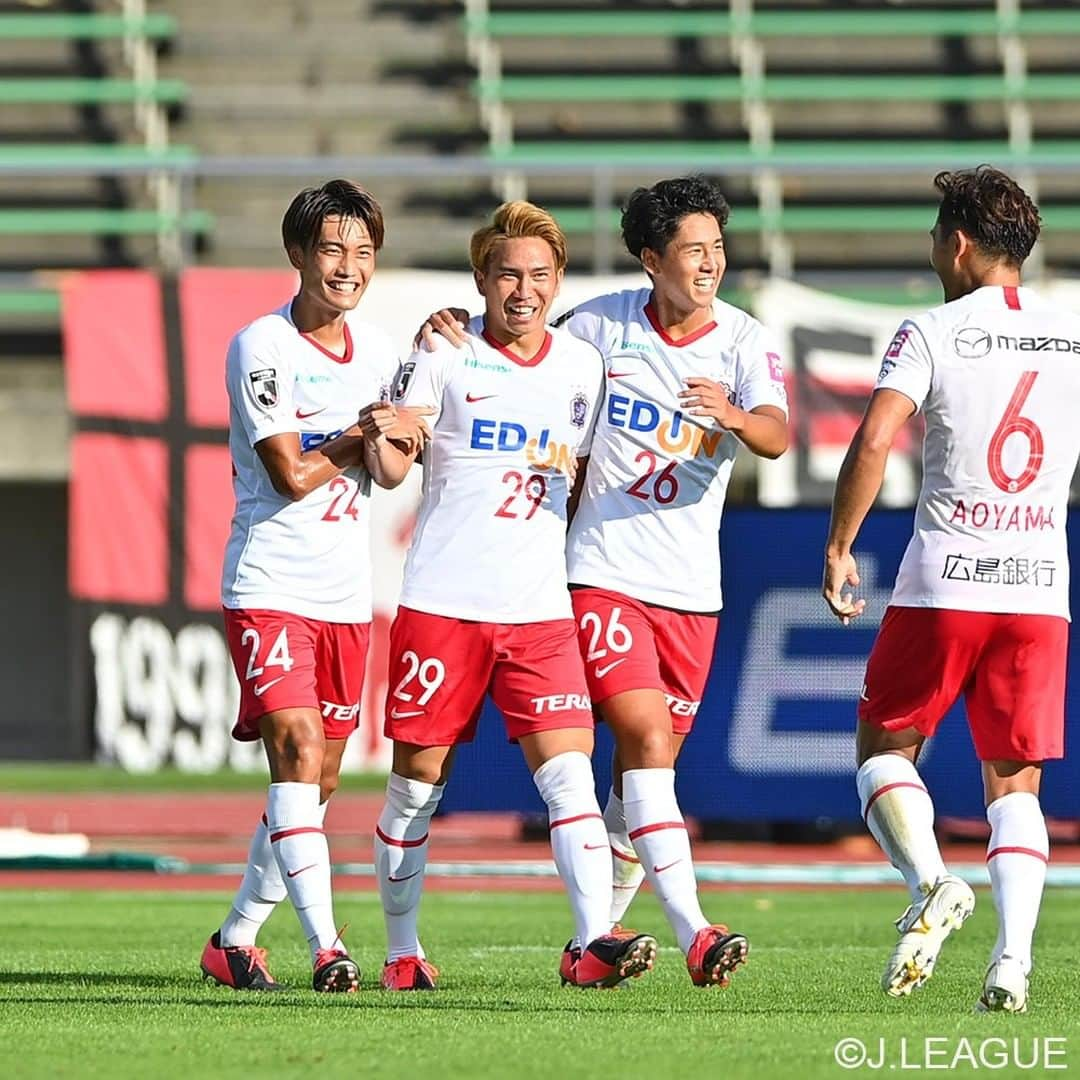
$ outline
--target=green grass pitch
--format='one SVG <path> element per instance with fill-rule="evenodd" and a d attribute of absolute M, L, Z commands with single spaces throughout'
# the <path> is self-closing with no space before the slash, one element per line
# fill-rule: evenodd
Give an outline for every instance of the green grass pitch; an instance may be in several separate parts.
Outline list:
<path fill-rule="evenodd" d="M 365 977 L 359 995 L 317 996 L 308 990 L 309 966 L 296 919 L 285 904 L 263 931 L 275 976 L 301 989 L 278 995 L 244 995 L 199 981 L 198 958 L 205 939 L 224 913 L 228 894 L 0 891 L 0 1075 L 15 1077 L 252 1077 L 510 1077 L 514 1080 L 647 1077 L 794 1078 L 914 1074 L 943 1068 L 968 1043 L 997 1037 L 1026 1063 L 1037 1040 L 1054 1038 L 1052 1063 L 1080 1069 L 1080 1013 L 1076 965 L 1080 950 L 1080 891 L 1048 891 L 1043 907 L 1030 1012 L 1022 1017 L 974 1015 L 972 1009 L 995 928 L 990 896 L 981 891 L 974 918 L 948 942 L 930 985 L 907 1000 L 888 1000 L 877 987 L 880 970 L 895 937 L 891 922 L 903 906 L 902 889 L 722 892 L 705 895 L 706 910 L 748 934 L 752 959 L 727 991 L 694 989 L 651 895 L 637 899 L 633 924 L 656 932 L 662 946 L 655 971 L 615 992 L 560 989 L 555 971 L 570 921 L 559 893 L 428 893 L 421 924 L 431 957 L 442 970 L 441 988 L 434 994 L 389 994 L 376 989 L 383 935 L 375 894 L 341 892 L 335 906 Z M 840 1069 L 833 1050 L 841 1038 L 859 1038 L 875 1062 L 884 1045 L 883 1069 Z M 1042 1076 L 1042 1069 L 973 1068 L 965 1057 L 948 1075 Z M 930 1059 L 925 1058 L 924 1038 L 936 1039 Z"/>

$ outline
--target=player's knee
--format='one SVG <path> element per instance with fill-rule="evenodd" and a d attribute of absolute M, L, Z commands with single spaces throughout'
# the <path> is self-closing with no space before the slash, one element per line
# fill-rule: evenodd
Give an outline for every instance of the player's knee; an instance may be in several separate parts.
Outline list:
<path fill-rule="evenodd" d="M 619 756 L 624 770 L 648 768 L 673 768 L 674 758 L 671 733 L 665 729 L 649 729 L 640 731 L 619 740 Z"/>
<path fill-rule="evenodd" d="M 335 793 L 339 786 L 339 775 L 337 770 L 329 771 L 324 766 L 320 781 L 320 802 L 325 803 Z"/>

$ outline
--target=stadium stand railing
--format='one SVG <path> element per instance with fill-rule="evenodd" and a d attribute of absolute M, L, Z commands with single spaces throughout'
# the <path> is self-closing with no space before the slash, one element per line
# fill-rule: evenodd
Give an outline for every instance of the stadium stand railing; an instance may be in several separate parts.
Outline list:
<path fill-rule="evenodd" d="M 1080 8 L 1026 8 L 1017 0 L 943 10 L 831 4 L 778 9 L 765 0 L 738 0 L 721 12 L 672 8 L 637 12 L 608 4 L 567 10 L 538 4 L 510 9 L 499 0 L 466 0 L 463 26 L 476 78 L 472 84 L 493 161 L 525 167 L 539 161 L 623 160 L 636 152 L 654 161 L 695 162 L 705 171 L 723 177 L 735 162 L 757 166 L 732 222 L 732 229 L 758 234 L 764 265 L 775 274 L 793 272 L 800 233 L 846 233 L 867 228 L 894 232 L 909 227 L 931 201 L 925 187 L 900 192 L 889 171 L 898 153 L 924 157 L 929 170 L 987 160 L 1018 171 L 1026 186 L 1039 196 L 1039 165 L 1051 160 L 1080 165 L 1080 124 L 1064 115 L 1080 98 L 1080 76 L 1067 43 L 1080 46 Z M 831 198 L 800 178 L 798 161 L 817 165 L 828 158 L 866 179 L 875 171 L 888 180 L 879 199 L 861 192 Z M 682 110 L 685 121 L 668 122 L 661 133 L 626 139 L 638 112 L 642 130 L 664 105 Z M 1078 228 L 1080 201 L 1066 194 L 1045 215 L 1064 231 Z M 595 226 L 595 214 L 572 202 L 561 210 L 568 227 Z M 511 174 L 498 193 L 504 197 L 526 195 L 524 173 Z M 672 60 L 664 70 L 656 70 L 656 42 L 670 44 Z M 906 130 L 896 137 L 889 120 L 904 117 Z M 722 123 L 709 116 L 710 108 L 722 111 Z M 1043 124 L 1037 110 L 1049 109 Z"/>
<path fill-rule="evenodd" d="M 99 192 L 88 199 L 93 205 L 69 205 L 87 198 L 56 193 L 55 187 L 5 188 L 5 206 L 0 211 L 0 234 L 24 240 L 24 251 L 40 236 L 54 239 L 48 249 L 55 268 L 63 268 L 65 257 L 55 238 L 63 236 L 95 238 L 102 246 L 99 262 L 127 261 L 116 246 L 122 237 L 153 237 L 160 263 L 177 265 L 186 234 L 205 232 L 212 225 L 207 214 L 181 210 L 176 165 L 194 159 L 193 149 L 169 144 L 169 110 L 184 102 L 188 90 L 183 82 L 159 76 L 156 52 L 178 32 L 173 15 L 147 12 L 143 0 L 117 0 L 112 11 L 80 12 L 45 10 L 0 12 L 0 105 L 17 124 L 0 147 L 0 165 L 10 177 L 23 166 L 32 174 L 98 177 Z M 1 307 L 7 314 L 17 310 L 20 291 L 26 294 L 28 308 L 39 309 L 39 289 L 6 289 Z M 118 167 L 138 167 L 137 186 L 146 193 L 134 198 L 117 183 Z M 77 119 L 75 132 L 66 128 L 59 139 L 45 121 L 66 107 Z M 130 122 L 117 126 L 102 119 L 103 109 L 131 107 Z M 109 50 L 105 60 L 99 49 Z"/>

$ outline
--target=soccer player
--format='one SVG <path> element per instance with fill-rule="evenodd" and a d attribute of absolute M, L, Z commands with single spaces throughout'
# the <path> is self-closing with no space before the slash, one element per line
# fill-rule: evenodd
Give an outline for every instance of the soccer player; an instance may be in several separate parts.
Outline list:
<path fill-rule="evenodd" d="M 505 203 L 471 239 L 470 260 L 486 308 L 460 349 L 439 338 L 430 349 L 415 350 L 401 372 L 395 400 L 434 409 L 431 444 L 423 451 L 423 495 L 391 639 L 386 734 L 394 740 L 393 769 L 375 835 L 376 870 L 390 945 L 382 985 L 393 990 L 433 989 L 438 973 L 426 958 L 416 930 L 430 820 L 447 782 L 456 745 L 472 740 L 485 694 L 489 692 L 505 717 L 509 737 L 518 742 L 548 811 L 554 860 L 572 906 L 578 950 L 565 949 L 559 968 L 563 982 L 581 986 L 612 986 L 651 967 L 657 944 L 651 936 L 612 928 L 609 912 L 612 881 L 609 847 L 592 774 L 593 720 L 567 585 L 564 546 L 570 478 L 578 458 L 587 453 L 603 388 L 602 359 L 595 348 L 545 323 L 566 265 L 565 238 L 549 214 L 528 202 Z M 378 451 L 389 479 L 400 479 L 416 456 L 385 443 Z"/>
<path fill-rule="evenodd" d="M 932 236 L 931 264 L 942 282 L 946 303 L 901 325 L 886 352 L 874 392 L 839 473 L 825 558 L 823 596 L 844 624 L 862 614 L 865 603 L 849 590 L 860 581 L 852 548 L 881 483 L 890 446 L 905 421 L 920 409 L 925 416 L 924 475 L 912 534 L 868 664 L 858 707 L 858 791 L 868 828 L 907 883 L 912 903 L 896 924 L 901 936 L 881 978 L 889 995 L 905 996 L 930 978 L 943 942 L 973 912 L 974 893 L 947 871 L 936 843 L 932 802 L 916 767 L 920 747 L 962 692 L 983 775 L 990 834 L 987 862 L 1000 926 L 977 1007 L 983 1010 L 1024 1012 L 1032 945 L 1048 860 L 1048 837 L 1038 798 L 1042 761 L 1062 757 L 1069 573 L 1065 529 L 1069 486 L 1080 452 L 1080 430 L 1071 411 L 1080 394 L 1080 319 L 1021 286 L 1021 267 L 1039 235 L 1039 212 L 1020 186 L 998 170 L 982 165 L 974 170 L 941 173 L 934 179 L 941 201 Z"/>
<path fill-rule="evenodd" d="M 298 193 L 284 216 L 282 230 L 287 257 L 300 274 L 299 292 L 290 302 L 243 328 L 230 343 L 226 366 L 236 507 L 224 562 L 222 596 L 226 633 L 241 689 L 240 713 L 232 735 L 239 740 L 263 739 L 272 775 L 265 813 L 252 839 L 245 876 L 227 917 L 205 946 L 201 963 L 205 975 L 234 989 L 279 990 L 267 968 L 265 951 L 254 944 L 259 929 L 286 894 L 292 901 L 311 949 L 315 990 L 349 992 L 358 988 L 359 970 L 342 946 L 332 913 L 329 852 L 322 826 L 328 797 L 335 790 L 345 741 L 356 726 L 371 617 L 368 499 L 376 445 L 393 437 L 410 449 L 424 437 L 423 422 L 388 401 L 398 361 L 388 336 L 355 316 L 385 234 L 381 210 L 370 194 L 350 182 L 337 180 Z"/>
<path fill-rule="evenodd" d="M 711 665 L 722 600 L 718 535 L 727 486 L 738 446 L 773 459 L 787 448 L 786 399 L 779 351 L 760 322 L 715 297 L 726 266 L 723 235 L 730 208 L 714 183 L 698 176 L 663 181 L 632 193 L 622 219 L 623 240 L 649 277 L 649 287 L 591 299 L 558 321 L 574 335 L 597 346 L 606 361 L 606 396 L 568 537 L 568 574 L 592 702 L 615 736 L 614 780 L 604 814 L 615 868 L 611 918 L 618 923 L 645 876 L 659 898 L 697 986 L 725 985 L 748 952 L 747 938 L 705 918 L 699 903 L 689 840 L 675 793 L 675 762 L 695 719 Z M 457 311 L 434 315 L 426 329 L 460 337 Z"/>

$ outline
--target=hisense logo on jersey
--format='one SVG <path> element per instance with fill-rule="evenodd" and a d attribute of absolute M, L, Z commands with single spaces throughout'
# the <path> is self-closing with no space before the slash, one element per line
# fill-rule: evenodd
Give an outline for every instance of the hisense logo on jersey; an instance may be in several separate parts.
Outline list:
<path fill-rule="evenodd" d="M 485 360 L 467 356 L 464 360 L 464 366 L 468 368 L 499 373 L 508 373 L 512 370 L 509 365 L 493 361 Z"/>
<path fill-rule="evenodd" d="M 621 342 L 620 348 L 626 350 L 634 350 L 642 352 L 647 352 L 651 351 L 651 347 L 649 343 L 645 342 L 637 342 L 625 340 Z"/>
<path fill-rule="evenodd" d="M 725 433 L 721 429 L 707 430 L 694 418 L 689 418 L 680 410 L 675 410 L 669 415 L 663 415 L 660 409 L 651 402 L 619 394 L 609 394 L 607 401 L 607 420 L 612 427 L 643 433 L 655 433 L 657 443 L 665 451 L 672 454 L 686 452 L 693 456 L 714 457 L 719 449 Z"/>
<path fill-rule="evenodd" d="M 553 469 L 568 474 L 572 469 L 576 459 L 576 447 L 552 439 L 550 429 L 544 428 L 534 435 L 522 425 L 511 421 L 475 418 L 472 423 L 470 449 L 508 453 L 522 452 L 530 466 L 539 470 Z"/>
<path fill-rule="evenodd" d="M 996 345 L 999 349 L 1026 352 L 1039 351 L 1080 354 L 1080 341 L 1058 337 L 1042 336 L 1026 336 L 996 335 Z"/>

